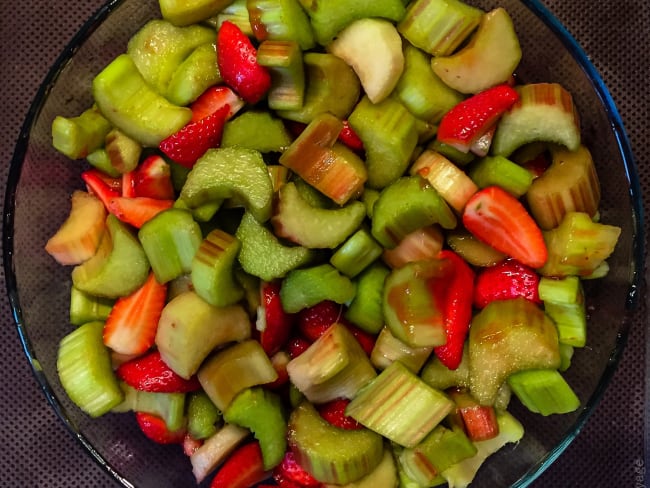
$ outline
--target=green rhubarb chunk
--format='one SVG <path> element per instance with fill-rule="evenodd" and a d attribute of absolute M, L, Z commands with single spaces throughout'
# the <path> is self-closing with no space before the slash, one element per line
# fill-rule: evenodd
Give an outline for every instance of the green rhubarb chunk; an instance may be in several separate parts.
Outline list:
<path fill-rule="evenodd" d="M 257 62 L 269 70 L 271 77 L 271 85 L 267 95 L 268 107 L 274 110 L 300 110 L 304 102 L 305 92 L 305 73 L 303 59 L 303 53 L 298 43 L 294 41 L 278 40 L 266 40 L 259 45 L 257 52 Z"/>
<path fill-rule="evenodd" d="M 499 389 L 509 376 L 515 372 L 530 369 L 555 369 L 560 366 L 560 356 L 557 330 L 552 320 L 534 303 L 523 298 L 493 301 L 473 318 L 469 334 L 469 357 L 470 363 L 469 380 L 470 392 L 480 404 L 493 405 Z"/>
<path fill-rule="evenodd" d="M 297 0 L 247 0 L 247 7 L 253 32 L 258 41 L 273 40 L 292 41 L 299 45 L 302 50 L 312 49 L 315 45 L 314 34 L 307 14 Z"/>
<path fill-rule="evenodd" d="M 395 94 L 401 102 L 414 116 L 425 121 L 438 122 L 447 111 L 464 99 L 463 95 L 446 85 L 431 69 L 431 56 L 410 44 L 404 45 L 405 69 L 395 88 Z"/>
<path fill-rule="evenodd" d="M 169 82 L 166 92 L 166 96 L 171 102 L 182 106 L 187 105 L 194 101 L 211 86 L 221 83 L 222 79 L 218 67 L 215 40 L 196 47 L 192 52 L 178 67 L 174 72 Z"/>
<path fill-rule="evenodd" d="M 360 201 L 353 201 L 340 208 L 326 209 L 313 207 L 301 197 L 294 183 L 290 182 L 280 188 L 276 212 L 271 221 L 277 235 L 308 248 L 335 248 L 340 244 L 357 229 L 366 215 L 365 207 Z"/>
<path fill-rule="evenodd" d="M 296 269 L 289 272 L 283 282 L 280 294 L 284 310 L 291 314 L 314 305 L 324 300 L 330 300 L 340 304 L 347 303 L 354 298 L 356 291 L 355 285 L 349 278 L 339 273 L 331 264 L 323 264 L 312 267 Z"/>
<path fill-rule="evenodd" d="M 375 240 L 367 230 L 362 228 L 349 237 L 336 251 L 330 259 L 330 263 L 338 269 L 343 274 L 351 278 L 355 277 L 381 256 L 383 249 Z"/>
<path fill-rule="evenodd" d="M 520 422 L 507 411 L 497 411 L 497 421 L 499 428 L 499 434 L 495 437 L 491 439 L 483 441 L 478 441 L 474 443 L 477 449 L 477 454 L 458 463 L 443 471 L 442 475 L 447 481 L 450 487 L 459 488 L 467 488 L 470 484 L 484 461 L 492 454 L 503 448 L 506 444 L 513 443 L 518 443 L 524 435 L 524 429 Z"/>
<path fill-rule="evenodd" d="M 396 488 L 398 485 L 398 478 L 396 462 L 393 456 L 392 451 L 389 447 L 385 447 L 383 456 L 381 462 L 367 475 L 356 481 L 353 481 L 344 485 L 332 484 L 325 483 L 323 488 L 375 488 L 384 486 L 390 488 Z"/>
<path fill-rule="evenodd" d="M 337 428 L 322 418 L 311 403 L 303 401 L 291 413 L 288 425 L 288 443 L 298 463 L 302 467 L 321 483 L 333 483 L 339 485 L 345 485 L 361 479 L 371 473 L 383 459 L 384 444 L 380 435 L 367 429 L 348 430 Z"/>
<path fill-rule="evenodd" d="M 118 129 L 113 129 L 106 135 L 104 148 L 112 166 L 121 174 L 127 173 L 133 171 L 139 164 L 142 151 L 142 147 L 140 143 L 127 135 Z"/>
<path fill-rule="evenodd" d="M 98 249 L 94 256 L 72 270 L 72 284 L 78 289 L 88 294 L 100 297 L 115 298 L 128 295 L 140 287 L 148 277 L 150 264 L 143 247 L 128 227 L 113 215 L 109 214 L 106 220 L 108 232 L 104 233 Z"/>
<path fill-rule="evenodd" d="M 139 238 L 158 282 L 165 283 L 184 274 L 191 272 L 192 268 L 192 261 L 202 241 L 201 231 L 198 224 L 194 220 L 191 213 L 185 210 L 177 208 L 172 208 L 158 214 L 142 226 L 138 233 Z"/>
<path fill-rule="evenodd" d="M 546 416 L 554 414 L 562 414 L 576 411 L 580 406 L 580 400 L 566 381 L 558 371 L 553 369 L 537 369 L 518 372 L 508 376 L 508 383 L 514 393 L 524 406 L 533 412 Z"/>
<path fill-rule="evenodd" d="M 269 219 L 271 215 L 273 194 L 273 185 L 266 165 L 259 151 L 238 147 L 209 149 L 196 163 L 188 175 L 179 197 L 191 208 L 195 208 L 209 202 L 218 201 L 231 198 L 243 203 L 244 207 L 260 222 L 264 222 Z"/>
<path fill-rule="evenodd" d="M 290 361 L 287 365 L 287 372 L 292 383 L 311 403 L 323 403 L 340 398 L 353 398 L 365 384 L 375 378 L 377 374 L 364 351 L 356 339 L 346 327 L 339 323 L 334 323 L 313 343 L 301 354 Z"/>
<path fill-rule="evenodd" d="M 470 177 L 478 187 L 483 188 L 490 186 L 499 186 L 513 195 L 518 198 L 525 194 L 531 186 L 533 179 L 532 173 L 523 167 L 502 156 L 488 156 L 481 159 L 472 165 L 468 173 Z"/>
<path fill-rule="evenodd" d="M 375 189 L 382 189 L 394 181 L 405 172 L 407 168 L 417 144 L 418 136 L 415 117 L 397 100 L 393 98 L 388 98 L 377 104 L 373 104 L 368 97 L 364 96 L 349 117 L 350 125 L 363 142 L 366 153 L 366 164 L 368 168 L 368 185 Z"/>
<path fill-rule="evenodd" d="M 110 176 L 116 178 L 121 176 L 120 172 L 115 168 L 113 166 L 106 150 L 103 146 L 86 155 L 86 159 L 89 164 Z"/>
<path fill-rule="evenodd" d="M 195 374 L 206 357 L 216 348 L 235 341 L 247 340 L 251 334 L 251 325 L 249 315 L 241 305 L 233 305 L 225 307 L 216 307 L 206 302 L 193 291 L 187 291 L 178 295 L 168 302 L 163 309 L 158 325 L 155 342 L 163 361 L 175 372 L 186 379 Z"/>
<path fill-rule="evenodd" d="M 260 387 L 253 387 L 243 391 L 234 398 L 224 413 L 224 420 L 229 423 L 245 427 L 252 431 L 255 437 L 259 442 L 262 454 L 264 470 L 270 470 L 281 462 L 287 449 L 287 427 L 286 416 L 281 399 L 277 394 Z"/>
<path fill-rule="evenodd" d="M 345 313 L 345 317 L 357 326 L 367 332 L 374 334 L 378 334 L 384 325 L 383 308 L 383 292 L 385 279 L 389 275 L 390 271 L 385 265 L 380 262 L 375 262 L 358 275 L 356 281 L 357 287 L 355 296 Z"/>
<path fill-rule="evenodd" d="M 193 287 L 198 295 L 209 303 L 216 306 L 225 306 L 233 304 L 242 299 L 244 294 L 242 289 L 234 279 L 234 267 L 241 245 L 238 239 L 219 229 L 213 229 L 202 241 L 191 263 L 191 275 Z"/>
<path fill-rule="evenodd" d="M 71 401 L 91 417 L 97 417 L 109 412 L 112 408 L 121 403 L 124 396 L 112 368 L 110 354 L 103 342 L 103 331 L 104 323 L 100 321 L 93 321 L 80 326 L 63 338 L 59 343 L 57 357 L 57 371 L 62 386 Z"/>
<path fill-rule="evenodd" d="M 467 4 L 459 0 L 415 0 L 408 5 L 406 13 L 398 24 L 398 30 L 410 43 L 426 52 L 435 56 L 445 56 L 450 54 L 465 41 L 479 24 L 484 12 L 478 8 Z"/>
<path fill-rule="evenodd" d="M 236 25 L 244 34 L 250 38 L 254 37 L 254 33 L 251 24 L 249 12 L 247 8 L 247 0 L 234 0 L 214 18 L 208 19 L 207 23 L 214 26 L 218 30 L 224 22 L 228 21 Z"/>
<path fill-rule="evenodd" d="M 476 156 L 469 150 L 466 154 L 453 146 L 441 142 L 437 139 L 436 139 L 430 143 L 427 148 L 439 153 L 460 167 L 465 166 L 474 160 Z"/>
<path fill-rule="evenodd" d="M 250 213 L 245 212 L 235 236 L 241 241 L 241 247 L 238 257 L 239 263 L 246 272 L 267 281 L 283 277 L 292 270 L 310 263 L 314 257 L 314 251 L 301 246 L 289 246 L 284 244 L 269 230 L 257 221 Z"/>
<path fill-rule="evenodd" d="M 169 84 L 176 70 L 189 55 L 198 47 L 203 44 L 215 41 L 215 31 L 211 28 L 200 25 L 195 25 L 179 27 L 163 19 L 153 19 L 148 22 L 134 34 L 128 42 L 127 53 L 131 58 L 146 82 L 160 95 L 166 96 Z"/>
<path fill-rule="evenodd" d="M 559 278 L 572 275 L 583 276 L 590 276 L 613 252 L 618 241 L 621 231 L 620 227 L 594 222 L 588 214 L 583 212 L 568 212 L 563 218 L 558 227 L 543 233 L 548 251 L 548 258 L 546 264 L 538 271 L 545 276 Z"/>
<path fill-rule="evenodd" d="M 155 415 L 163 419 L 167 427 L 171 431 L 176 431 L 183 427 L 185 420 L 185 403 L 186 395 L 183 393 L 161 393 L 138 390 L 121 381 L 120 386 L 124 393 L 124 398 L 123 402 L 113 408 L 111 412 L 121 413 L 130 411 L 137 412 L 143 412 Z"/>
<path fill-rule="evenodd" d="M 457 222 L 456 216 L 438 192 L 425 180 L 419 176 L 402 177 L 384 189 L 375 203 L 373 211 L 372 234 L 378 242 L 386 248 L 391 249 L 397 246 L 402 239 L 413 231 L 438 223 L 445 229 L 453 229 Z"/>
<path fill-rule="evenodd" d="M 231 4 L 233 0 L 159 0 L 159 5 L 162 17 L 166 20 L 178 26 L 184 26 L 204 21 L 214 16 L 226 7 Z"/>
<path fill-rule="evenodd" d="M 291 144 L 292 140 L 286 128 L 280 119 L 276 118 L 269 111 L 261 111 L 249 110 L 230 120 L 225 124 L 221 143 L 221 147 L 239 146 L 264 153 L 275 152 L 282 152 Z"/>
<path fill-rule="evenodd" d="M 290 181 L 294 184 L 302 199 L 306 201 L 310 206 L 318 208 L 326 208 L 330 209 L 335 207 L 334 202 L 329 198 L 318 190 L 313 186 L 300 177 L 294 174 Z"/>
<path fill-rule="evenodd" d="M 302 107 L 298 110 L 278 110 L 278 115 L 283 118 L 304 123 L 309 123 L 320 114 L 329 113 L 341 119 L 346 119 L 353 109 L 359 97 L 360 91 L 360 82 L 355 72 L 343 60 L 332 54 L 326 53 L 309 52 L 304 54 L 303 61 L 305 70 L 306 90 Z"/>
<path fill-rule="evenodd" d="M 580 279 L 575 276 L 569 276 L 561 279 L 552 279 L 545 277 L 541 278 L 538 287 L 540 298 L 544 303 L 545 312 L 552 318 L 558 329 L 559 343 L 577 347 L 582 347 L 586 346 L 587 326 L 586 306 L 583 287 Z"/>
<path fill-rule="evenodd" d="M 443 393 L 430 387 L 398 361 L 393 363 L 374 379 L 361 389 L 346 409 L 346 413 L 365 426 L 404 447 L 414 447 L 420 442 L 451 412 L 454 402 Z"/>
<path fill-rule="evenodd" d="M 322 45 L 328 45 L 337 34 L 353 21 L 365 18 L 377 17 L 395 21 L 401 20 L 405 12 L 404 2 L 400 0 L 358 0 L 354 2 L 343 0 L 298 0 L 309 16 L 317 42 Z"/>
<path fill-rule="evenodd" d="M 469 355 L 468 346 L 464 347 L 461 361 L 459 365 L 456 369 L 452 370 L 445 366 L 436 355 L 432 355 L 421 370 L 420 375 L 421 379 L 430 386 L 439 390 L 446 390 L 452 387 L 465 387 L 469 386 Z"/>
<path fill-rule="evenodd" d="M 251 339 L 231 345 L 221 350 L 207 360 L 198 371 L 197 376 L 204 390 L 220 411 L 226 412 L 232 402 L 239 393 L 251 387 L 261 385 L 275 381 L 278 376 L 269 358 L 258 341 Z"/>
<path fill-rule="evenodd" d="M 433 348 L 428 346 L 418 347 L 412 347 L 402 341 L 393 335 L 386 326 L 379 333 L 376 339 L 371 354 L 371 362 L 378 370 L 384 370 L 394 362 L 399 361 L 408 369 L 417 374 L 421 369 L 431 354 Z"/>
<path fill-rule="evenodd" d="M 217 432 L 217 425 L 222 418 L 221 413 L 209 398 L 205 392 L 201 390 L 187 394 L 187 425 L 188 433 L 195 439 L 201 440 L 209 438 Z"/>
<path fill-rule="evenodd" d="M 103 115 L 115 126 L 145 146 L 157 147 L 162 140 L 181 129 L 192 117 L 191 109 L 173 104 L 151 88 L 146 82 L 131 58 L 125 53 L 116 58 L 96 76 L 93 82 L 93 95 L 97 105 Z"/>
<path fill-rule="evenodd" d="M 80 290 L 73 285 L 70 291 L 70 305 L 69 309 L 70 323 L 78 326 L 93 321 L 105 321 L 107 318 L 114 304 L 115 300 L 103 297 L 97 297 L 84 292 Z"/>
<path fill-rule="evenodd" d="M 52 123 L 52 143 L 54 148 L 71 159 L 79 159 L 85 157 L 103 146 L 105 137 L 111 129 L 111 124 L 101 113 L 97 106 L 94 105 L 77 116 L 69 118 L 61 116 L 56 116 Z"/>

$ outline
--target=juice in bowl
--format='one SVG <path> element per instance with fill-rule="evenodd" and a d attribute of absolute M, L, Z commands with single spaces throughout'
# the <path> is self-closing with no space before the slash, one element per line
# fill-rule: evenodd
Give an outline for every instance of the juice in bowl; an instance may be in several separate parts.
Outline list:
<path fill-rule="evenodd" d="M 468 466 L 498 440 L 504 445 L 483 463 L 471 486 L 526 485 L 559 454 L 587 418 L 613 370 L 612 354 L 622 347 L 627 312 L 634 304 L 640 252 L 638 193 L 629 149 L 616 112 L 594 69 L 557 23 L 539 5 L 508 2 L 450 7 L 482 41 L 462 47 L 461 63 L 449 52 L 426 53 L 416 22 L 423 14 L 377 3 L 330 18 L 314 7 L 299 11 L 314 39 L 311 44 L 297 33 L 291 48 L 270 38 L 274 19 L 263 25 L 263 9 L 276 4 L 291 10 L 291 2 L 243 2 L 249 22 L 220 24 L 219 16 L 241 13 L 241 1 L 210 14 L 208 24 L 167 12 L 167 17 L 193 33 L 175 39 L 179 27 L 162 22 L 159 3 L 110 3 L 88 24 L 47 80 L 17 152 L 10 177 L 5 263 L 18 326 L 36 373 L 56 411 L 94 455 L 124 486 L 191 486 L 199 480 L 209 487 L 242 448 L 249 468 L 260 458 L 263 476 L 283 484 L 288 452 L 319 484 L 344 485 L 375 474 L 385 486 L 427 486 L 439 482 L 462 486 L 475 476 Z M 495 122 L 524 132 L 522 142 L 582 143 L 592 157 L 600 183 L 582 165 L 576 184 L 589 218 L 569 222 L 613 234 L 602 262 L 569 270 L 570 276 L 603 275 L 577 281 L 584 289 L 587 338 L 569 337 L 561 319 L 581 317 L 580 286 L 571 304 L 548 295 L 561 271 L 548 272 L 532 300 L 508 297 L 507 306 L 478 303 L 493 291 L 478 288 L 487 267 L 510 256 L 539 271 L 539 250 L 562 236 L 548 211 L 534 211 L 535 205 L 558 203 L 548 188 L 530 199 L 534 171 L 552 171 L 529 163 L 541 154 L 556 162 L 574 159 L 579 150 L 530 145 L 518 152 L 494 148 L 505 138 L 486 129 Z M 228 109 L 210 116 L 224 125 L 209 149 L 189 156 L 175 135 L 191 122 L 195 94 L 187 94 L 190 54 L 197 58 L 210 51 L 228 59 L 218 80 L 204 84 L 222 87 Z M 498 45 L 519 44 L 521 62 L 511 48 L 495 58 L 513 64 L 506 76 L 477 87 L 478 75 L 426 99 L 446 106 L 433 116 L 435 104 L 412 103 L 411 92 L 432 88 L 407 79 L 424 64 L 439 78 L 465 70 L 491 37 L 490 25 L 511 20 L 517 37 L 500 39 Z M 72 190 L 80 190 L 84 232 L 100 220 L 83 262 L 60 266 L 70 248 L 46 244 L 69 215 Z M 148 392 L 128 368 L 155 350 L 161 354 L 155 368 L 171 368 L 179 377 L 171 392 Z M 91 151 L 66 157 L 51 147 L 72 139 L 61 127 L 82 113 L 102 135 Z M 240 33 L 251 40 L 264 75 L 255 72 L 252 92 L 227 71 L 238 62 Z M 140 344 L 126 323 L 139 314 L 142 302 L 161 306 L 153 343 Z M 406 264 L 397 244 L 424 228 L 426 264 Z M 131 90 L 162 105 L 174 116 L 144 120 L 147 104 L 135 111 L 120 97 Z M 451 348 L 452 324 L 465 323 L 468 361 Z M 511 325 L 500 329 L 499 363 L 487 347 L 496 318 L 511 318 Z M 311 88 L 339 91 L 324 115 L 317 113 Z M 152 194 L 152 178 L 173 170 L 173 194 Z M 97 298 L 90 311 L 70 306 L 73 287 Z M 480 411 L 485 432 L 473 434 L 461 412 Z M 485 161 L 525 171 L 521 190 L 509 170 L 485 171 Z M 220 414 L 200 433 L 196 425 L 200 407 Z M 334 177 L 321 176 L 314 164 L 344 160 Z M 434 386 L 443 357 L 456 383 Z M 218 341 L 201 327 L 208 317 L 227 330 Z M 286 336 L 268 334 L 278 316 L 294 325 Z M 442 460 L 432 444 L 449 440 L 465 447 L 444 450 L 453 454 Z M 380 63 L 369 62 L 352 47 L 375 45 Z M 461 225 L 499 249 L 494 253 L 459 231 Z M 218 457 L 210 439 L 217 434 L 233 456 Z M 313 446 L 328 441 L 341 447 L 343 459 Z M 336 71 L 336 82 L 310 84 L 310 77 Z M 557 395 L 557 403 L 541 402 L 536 384 Z M 283 364 L 294 387 L 274 386 Z M 303 102 L 293 105 L 301 73 L 306 74 Z M 368 276 L 385 284 L 369 301 L 358 300 L 374 287 Z M 526 120 L 526 101 L 536 106 L 533 117 L 545 121 L 532 126 Z M 468 136 L 460 122 L 470 112 L 476 131 Z M 151 47 L 176 52 L 161 65 Z M 517 336 L 524 316 L 538 331 Z M 280 83 L 290 87 L 292 96 L 270 97 Z M 118 164 L 101 150 L 113 148 L 124 157 Z M 565 109 L 568 93 L 579 116 L 579 133 L 573 111 Z M 298 355 L 298 338 L 316 343 Z M 172 47 L 146 42 L 157 37 L 175 41 Z M 500 217 L 486 229 L 485 209 Z M 387 112 L 401 117 L 393 127 L 383 118 Z M 85 378 L 90 364 L 101 376 L 92 381 Z M 506 290 L 502 275 L 486 279 Z M 538 362 L 523 363 L 520 342 L 528 342 L 523 355 Z M 122 83 L 117 91 L 109 78 L 117 72 Z M 329 424 L 351 419 L 354 429 Z M 313 143 L 316 136 L 330 137 L 323 147 Z M 433 177 L 442 167 L 449 171 L 443 179 Z M 239 370 L 233 357 L 248 359 Z M 391 173 L 384 161 L 397 160 Z"/>

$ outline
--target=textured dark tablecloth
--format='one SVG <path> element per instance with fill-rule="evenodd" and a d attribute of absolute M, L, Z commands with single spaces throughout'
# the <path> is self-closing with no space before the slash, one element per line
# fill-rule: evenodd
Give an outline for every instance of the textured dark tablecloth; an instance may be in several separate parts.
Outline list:
<path fill-rule="evenodd" d="M 51 409 L 40 391 L 23 354 L 4 293 L 0 303 L 0 401 L 0 487 L 113 487 L 117 484 L 101 469 L 67 431 Z M 638 312 L 619 368 L 602 401 L 581 433 L 560 458 L 534 483 L 533 487 L 639 487 L 647 485 L 644 470 L 644 417 L 646 336 L 645 297 Z M 647 44 L 650 33 L 650 11 L 646 0 L 572 1 L 546 0 L 546 4 L 566 26 L 587 52 L 608 85 L 628 131 L 639 169 L 640 181 L 645 193 L 650 195 L 650 160 L 647 149 L 650 144 L 649 90 L 650 56 Z M 85 20 L 101 5 L 102 0 L 29 0 L 14 2 L 0 0 L 0 175 L 0 182 L 6 181 L 8 166 L 22 121 L 40 83 L 56 57 Z"/>

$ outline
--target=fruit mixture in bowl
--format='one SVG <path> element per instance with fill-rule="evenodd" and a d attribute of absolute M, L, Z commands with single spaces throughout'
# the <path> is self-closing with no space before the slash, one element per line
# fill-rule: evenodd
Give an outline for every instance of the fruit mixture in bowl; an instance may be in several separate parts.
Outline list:
<path fill-rule="evenodd" d="M 64 392 L 89 423 L 128 416 L 137 426 L 134 435 L 182 452 L 184 468 L 199 485 L 214 487 L 393 487 L 468 486 L 488 465 L 499 471 L 498 456 L 524 446 L 539 422 L 560 418 L 561 441 L 575 434 L 594 393 L 571 380 L 591 344 L 590 291 L 621 271 L 609 263 L 628 224 L 607 218 L 594 150 L 584 135 L 580 109 L 569 86 L 551 78 L 538 79 L 520 68 L 527 47 L 508 7 L 481 7 L 457 0 L 367 1 L 250 0 L 184 2 L 161 0 L 151 15 L 91 78 L 91 96 L 82 111 L 55 114 L 50 124 L 51 146 L 71 161 L 70 211 L 40 245 L 67 273 L 65 334 L 57 338 L 56 375 Z M 535 460 L 541 464 L 561 442 L 554 438 Z M 513 482 L 532 468 L 524 462 Z"/>

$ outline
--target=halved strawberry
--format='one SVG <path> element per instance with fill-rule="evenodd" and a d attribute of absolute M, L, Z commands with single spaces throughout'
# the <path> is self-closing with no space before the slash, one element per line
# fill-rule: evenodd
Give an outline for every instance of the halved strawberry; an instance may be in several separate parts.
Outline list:
<path fill-rule="evenodd" d="M 341 319 L 343 311 L 342 305 L 338 304 L 333 301 L 325 300 L 311 307 L 306 308 L 297 313 L 297 325 L 298 329 L 305 338 L 312 342 L 316 341 L 333 323 L 337 322 Z"/>
<path fill-rule="evenodd" d="M 116 375 L 127 384 L 138 390 L 151 392 L 164 393 L 184 393 L 199 390 L 201 386 L 196 376 L 192 376 L 189 380 L 181 377 L 168 367 L 161 357 L 159 351 L 155 350 L 145 355 L 135 358 L 120 365 L 116 371 Z"/>
<path fill-rule="evenodd" d="M 474 142 L 491 129 L 504 112 L 506 112 L 520 97 L 515 89 L 507 84 L 501 84 L 474 95 L 456 105 L 445 114 L 440 122 L 437 133 L 437 139 L 444 144 L 450 145 L 463 152 L 468 153 Z"/>
<path fill-rule="evenodd" d="M 217 57 L 219 70 L 224 82 L 242 97 L 247 103 L 254 104 L 263 98 L 271 86 L 271 77 L 268 69 L 258 64 L 257 59 L 257 51 L 250 40 L 237 25 L 229 21 L 224 21 L 219 29 L 217 36 Z"/>
<path fill-rule="evenodd" d="M 134 196 L 141 197 L 146 197 L 164 200 L 172 200 L 175 198 L 174 189 L 172 183 L 170 166 L 161 155 L 151 155 L 143 160 L 133 173 L 133 182 Z"/>
<path fill-rule="evenodd" d="M 119 190 L 109 185 L 107 178 L 111 178 L 100 171 L 95 169 L 90 169 L 81 173 L 81 178 L 85 183 L 89 193 L 93 194 L 103 202 L 105 207 L 108 209 L 108 204 L 111 199 L 121 195 L 121 178 L 120 181 L 120 188 Z"/>
<path fill-rule="evenodd" d="M 192 122 L 196 122 L 213 114 L 228 104 L 229 110 L 226 119 L 230 118 L 242 108 L 245 104 L 243 100 L 230 88 L 226 86 L 213 86 L 209 88 L 190 105 L 192 113 Z"/>
<path fill-rule="evenodd" d="M 364 150 L 364 146 L 362 141 L 356 132 L 352 128 L 347 120 L 343 120 L 343 128 L 339 134 L 338 140 L 354 151 L 360 152 Z"/>
<path fill-rule="evenodd" d="M 480 190 L 471 197 L 464 210 L 462 218 L 464 227 L 479 239 L 505 254 L 533 268 L 539 268 L 546 262 L 548 254 L 547 248 L 541 230 L 522 204 L 513 196 L 499 187 L 493 186 Z"/>
<path fill-rule="evenodd" d="M 318 406 L 318 411 L 323 418 L 332 425 L 339 428 L 347 430 L 357 430 L 362 428 L 363 426 L 357 422 L 354 418 L 350 417 L 345 414 L 345 410 L 350 401 L 349 399 L 340 398 L 342 399 L 337 399 Z"/>
<path fill-rule="evenodd" d="M 135 187 L 135 169 L 134 171 L 130 171 L 123 173 L 121 178 L 122 182 L 121 187 L 121 197 L 132 198 L 136 196 Z"/>
<path fill-rule="evenodd" d="M 210 485 L 210 488 L 249 488 L 268 478 L 270 473 L 264 470 L 262 452 L 258 441 L 253 441 L 238 447 L 227 459 L 217 472 Z"/>
<path fill-rule="evenodd" d="M 271 356 L 280 350 L 285 345 L 289 338 L 295 319 L 295 315 L 284 311 L 280 297 L 280 282 L 266 282 L 261 284 L 260 288 L 261 300 L 261 306 L 258 315 L 258 329 L 260 329 L 260 342 L 267 355 Z"/>
<path fill-rule="evenodd" d="M 540 277 L 534 269 L 521 263 L 514 259 L 509 258 L 493 266 L 481 269 L 476 278 L 473 299 L 474 305 L 478 308 L 482 308 L 492 301 L 523 297 L 528 299 L 538 304 L 542 303 L 538 290 Z"/>
<path fill-rule="evenodd" d="M 219 146 L 221 139 L 226 118 L 231 108 L 226 105 L 213 114 L 194 122 L 190 122 L 177 132 L 171 135 L 162 141 L 159 146 L 160 150 L 172 160 L 186 167 L 190 168 L 195 164 L 196 160 L 204 154 L 208 149 Z"/>
<path fill-rule="evenodd" d="M 318 488 L 323 485 L 298 464 L 292 451 L 288 450 L 285 454 L 284 458 L 280 464 L 273 469 L 273 477 L 280 486 L 288 486 L 282 483 L 294 483 L 303 488 Z"/>
<path fill-rule="evenodd" d="M 175 201 L 171 200 L 162 200 L 146 197 L 136 197 L 132 198 L 117 196 L 110 199 L 107 203 L 107 210 L 114 215 L 120 220 L 139 228 L 145 223 L 153 218 L 159 213 L 172 207 Z"/>
<path fill-rule="evenodd" d="M 306 339 L 302 337 L 295 337 L 290 339 L 287 345 L 287 351 L 291 359 L 293 359 L 297 357 L 305 351 L 310 346 L 310 342 Z"/>
<path fill-rule="evenodd" d="M 160 316 L 166 300 L 167 284 L 158 284 L 152 271 L 144 284 L 130 295 L 120 298 L 116 301 L 105 323 L 103 333 L 104 344 L 118 353 L 136 355 L 143 354 L 153 346 Z"/>
<path fill-rule="evenodd" d="M 184 426 L 176 431 L 170 431 L 162 418 L 150 413 L 142 412 L 135 412 L 135 415 L 137 423 L 144 435 L 153 441 L 160 444 L 181 444 L 184 440 L 186 433 L 186 427 Z"/>

